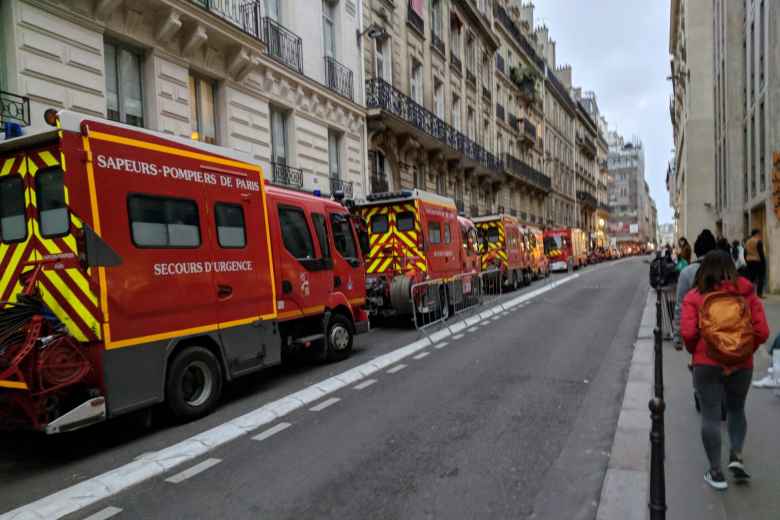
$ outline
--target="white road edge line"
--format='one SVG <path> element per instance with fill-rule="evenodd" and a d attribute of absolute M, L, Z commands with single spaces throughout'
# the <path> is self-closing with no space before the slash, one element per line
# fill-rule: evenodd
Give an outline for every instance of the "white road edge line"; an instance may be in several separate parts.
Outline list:
<path fill-rule="evenodd" d="M 133 486 L 161 475 L 175 467 L 195 459 L 211 451 L 291 413 L 340 389 L 358 382 L 430 346 L 432 342 L 427 338 L 423 338 L 354 367 L 344 372 L 262 406 L 254 410 L 156 452 L 148 453 L 128 463 L 0 515 L 0 520 L 18 520 L 27 519 L 54 520 L 83 509 L 117 494 Z M 578 278 L 581 274 L 573 274 L 502 303 L 496 304 L 494 308 L 507 310 Z M 452 330 L 462 330 L 457 321 L 437 337 L 437 342 L 448 337 Z M 469 327 L 482 319 L 469 319 Z M 463 334 L 457 334 L 452 339 L 461 339 Z"/>
<path fill-rule="evenodd" d="M 443 341 L 433 346 L 434 349 L 441 349 L 445 347 L 449 344 L 447 341 Z"/>
<path fill-rule="evenodd" d="M 414 356 L 413 355 L 413 359 L 418 360 L 422 359 L 430 355 L 430 352 L 426 351 L 423 352 Z"/>
<path fill-rule="evenodd" d="M 293 424 L 285 422 L 282 422 L 268 429 L 257 435 L 252 437 L 253 440 L 258 441 L 262 441 L 267 439 L 276 434 L 289 428 Z"/>
<path fill-rule="evenodd" d="M 387 374 L 393 374 L 398 372 L 406 368 L 408 366 L 405 364 L 400 364 L 386 371 Z"/>
<path fill-rule="evenodd" d="M 370 379 L 365 381 L 364 381 L 357 385 L 353 387 L 356 390 L 362 390 L 378 382 L 378 380 L 376 379 Z"/>
<path fill-rule="evenodd" d="M 211 458 L 203 461 L 164 480 L 170 483 L 177 484 L 182 482 L 199 474 L 220 463 L 221 459 Z"/>
<path fill-rule="evenodd" d="M 311 411 L 316 412 L 321 411 L 339 402 L 341 399 L 336 397 L 332 397 L 308 409 Z"/>
<path fill-rule="evenodd" d="M 84 520 L 106 520 L 122 512 L 123 510 L 119 508 L 113 506 L 109 506 L 85 518 Z"/>

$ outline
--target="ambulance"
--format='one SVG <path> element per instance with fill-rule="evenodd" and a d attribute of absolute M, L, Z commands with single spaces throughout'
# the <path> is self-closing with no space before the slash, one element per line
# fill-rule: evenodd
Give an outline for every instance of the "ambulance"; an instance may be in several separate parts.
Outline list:
<path fill-rule="evenodd" d="M 548 277 L 550 273 L 549 261 L 544 251 L 544 246 L 543 231 L 535 226 L 523 225 L 522 229 L 526 239 L 527 248 L 530 257 L 531 269 L 534 279 L 540 279 Z"/>
<path fill-rule="evenodd" d="M 502 286 L 516 289 L 521 286 L 526 286 L 530 284 L 533 278 L 532 263 L 527 244 L 526 236 L 519 222 L 515 217 L 503 214 L 484 216 L 473 219 L 482 236 L 482 243 L 481 254 L 483 271 L 494 269 L 499 271 Z"/>
<path fill-rule="evenodd" d="M 544 231 L 544 249 L 550 263 L 550 269 L 553 271 L 565 271 L 570 268 L 574 270 L 579 269 L 587 264 L 587 239 L 584 231 L 576 228 L 558 228 L 556 229 L 549 229 Z"/>
<path fill-rule="evenodd" d="M 364 220 L 368 235 L 368 252 L 366 256 L 366 282 L 368 306 L 371 313 L 378 316 L 411 315 L 414 311 L 412 293 L 413 286 L 426 281 L 435 280 L 446 281 L 464 273 L 478 272 L 473 246 L 476 236 L 475 229 L 459 217 L 454 200 L 432 193 L 417 189 L 404 191 L 369 194 L 365 203 L 356 206 L 357 213 Z M 440 299 L 444 304 L 443 313 L 447 314 L 451 305 L 461 298 L 461 294 L 442 294 Z M 464 227 L 469 248 L 463 248 Z M 441 290 L 446 292 L 446 287 L 442 285 Z"/>
<path fill-rule="evenodd" d="M 265 185 L 263 169 L 245 153 L 67 112 L 48 111 L 46 120 L 57 127 L 0 143 L 0 427 L 57 433 L 76 429 L 161 402 L 179 420 L 192 420 L 214 410 L 225 382 L 279 363 L 285 353 L 308 349 L 319 360 L 338 360 L 350 355 L 355 335 L 367 330 L 364 265 L 348 210 L 339 202 Z"/>

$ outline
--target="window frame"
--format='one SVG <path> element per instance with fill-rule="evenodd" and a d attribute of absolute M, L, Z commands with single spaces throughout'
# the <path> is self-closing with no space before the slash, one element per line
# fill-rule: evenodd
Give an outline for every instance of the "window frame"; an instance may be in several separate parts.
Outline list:
<path fill-rule="evenodd" d="M 332 252 L 330 242 L 330 234 L 328 230 L 327 219 L 324 213 L 312 212 L 311 214 L 311 218 L 318 244 L 320 248 L 320 258 L 327 260 L 332 260 Z M 318 225 L 318 219 L 320 219 L 321 229 Z M 322 232 L 324 236 L 319 235 Z"/>
<path fill-rule="evenodd" d="M 70 210 L 66 201 L 65 194 L 65 185 L 64 172 L 60 164 L 58 164 L 38 170 L 35 175 L 35 186 L 36 208 L 38 217 L 37 220 L 38 228 L 42 238 L 49 239 L 60 238 L 69 235 L 71 226 L 70 221 Z M 42 199 L 40 181 L 41 175 L 51 171 L 59 171 L 62 181 L 62 189 L 63 201 L 66 217 L 67 228 L 64 232 L 55 234 L 45 234 L 43 230 L 41 216 L 42 212 L 47 210 L 40 210 L 40 204 Z"/>
<path fill-rule="evenodd" d="M 137 192 L 129 192 L 126 200 L 127 214 L 127 219 L 129 227 L 129 234 L 131 242 L 137 249 L 199 249 L 203 244 L 203 236 L 201 229 L 200 208 L 198 203 L 195 199 L 191 199 L 180 197 L 163 196 Z M 154 199 L 164 201 L 175 201 L 192 203 L 194 205 L 197 222 L 198 232 L 198 244 L 194 246 L 166 245 L 161 246 L 155 245 L 141 245 L 136 242 L 132 227 L 133 221 L 131 218 L 130 205 L 130 200 L 135 197 Z"/>
<path fill-rule="evenodd" d="M 295 256 L 291 250 L 287 247 L 285 240 L 285 234 L 282 232 L 282 244 L 285 250 L 293 258 L 297 261 L 302 263 L 317 260 L 315 247 L 314 246 L 314 238 L 310 224 L 306 212 L 302 207 L 288 204 L 279 204 L 277 208 L 277 213 L 279 218 L 280 230 L 282 227 L 282 212 L 296 212 L 303 216 L 303 220 L 306 225 L 306 227 L 311 247 L 311 257 L 309 258 Z"/>
<path fill-rule="evenodd" d="M 329 177 L 331 179 L 342 179 L 341 170 L 341 152 L 342 134 L 335 130 L 328 128 L 328 155 Z M 334 169 L 334 159 L 335 161 L 335 172 Z"/>
<path fill-rule="evenodd" d="M 378 213 L 373 215 L 368 223 L 369 232 L 372 234 L 382 234 L 387 233 L 390 229 L 389 218 L 387 214 Z M 375 231 L 374 226 L 374 222 L 380 218 L 384 218 L 385 226 L 383 231 Z"/>
<path fill-rule="evenodd" d="M 281 164 L 286 166 L 290 165 L 289 135 L 288 134 L 289 124 L 288 120 L 289 116 L 289 112 L 282 109 L 274 105 L 270 105 L 269 110 L 269 121 L 271 148 L 271 163 Z M 277 143 L 275 137 L 274 118 L 277 114 L 282 127 L 281 129 L 282 143 Z M 277 144 L 281 144 L 284 152 L 283 161 L 279 161 L 276 155 Z"/>
<path fill-rule="evenodd" d="M 197 141 L 210 144 L 217 144 L 218 140 L 219 128 L 217 116 L 217 82 L 214 80 L 190 70 L 188 74 L 190 85 L 190 93 L 194 95 L 194 99 L 190 99 L 191 106 L 190 108 L 191 116 L 194 114 L 196 120 L 194 126 L 191 121 L 192 132 L 198 135 Z M 208 84 L 211 91 L 212 98 L 214 133 L 213 140 L 204 135 L 203 128 L 203 104 L 201 100 L 201 87 L 203 83 Z"/>
<path fill-rule="evenodd" d="M 414 213 L 410 211 L 404 211 L 396 214 L 396 229 L 400 232 L 404 232 L 411 231 L 415 229 L 415 220 L 416 218 Z M 411 227 L 406 228 L 405 226 L 402 230 L 399 224 L 399 217 L 403 216 L 406 217 L 407 215 L 411 216 Z"/>
<path fill-rule="evenodd" d="M 428 242 L 432 245 L 440 245 L 442 242 L 442 236 L 441 223 L 438 221 L 429 221 L 427 228 L 427 234 Z M 438 234 L 438 239 L 436 240 L 433 239 L 433 233 L 434 227 Z"/>
<path fill-rule="evenodd" d="M 248 242 L 248 236 L 246 228 L 246 220 L 243 207 L 242 205 L 234 203 L 222 202 L 216 202 L 214 205 L 214 220 L 218 247 L 225 249 L 243 249 L 247 248 Z M 222 244 L 221 238 L 219 233 L 218 210 L 219 206 L 228 206 L 237 208 L 241 211 L 243 238 L 243 245 L 239 246 L 227 246 Z"/>
<path fill-rule="evenodd" d="M 352 261 L 357 261 L 360 259 L 361 249 L 360 242 L 353 231 L 353 226 L 349 216 L 335 212 L 329 212 L 329 219 L 333 238 L 334 248 L 343 259 L 349 262 Z M 344 254 L 338 247 L 338 243 L 336 240 L 336 225 L 333 221 L 337 219 L 343 219 L 343 223 L 346 227 L 348 239 L 352 241 L 352 247 L 355 253 L 355 256 L 349 256 Z M 353 267 L 357 267 L 357 265 L 352 263 Z"/>
<path fill-rule="evenodd" d="M 117 110 L 119 118 L 115 120 L 109 116 L 108 107 L 108 99 L 106 99 L 106 119 L 139 128 L 145 128 L 144 93 L 144 70 L 143 63 L 145 57 L 143 51 L 123 43 L 112 40 L 104 40 L 103 44 L 105 76 L 106 80 L 108 75 L 108 67 L 106 61 L 106 47 L 112 47 L 114 52 L 113 73 L 116 82 Z M 135 56 L 138 62 L 138 86 L 140 98 L 140 124 L 135 124 L 127 121 L 127 114 L 125 108 L 125 96 L 123 86 L 124 82 L 120 73 L 120 53 L 124 51 Z M 106 84 L 106 93 L 108 98 L 108 89 Z"/>
<path fill-rule="evenodd" d="M 21 190 L 22 211 L 22 215 L 24 218 L 24 234 L 22 238 L 14 240 L 6 240 L 3 233 L 2 226 L 0 226 L 0 243 L 9 244 L 24 242 L 29 238 L 29 223 L 26 208 L 26 193 L 25 195 L 26 188 L 24 180 L 20 174 L 11 174 L 0 178 L 0 184 L 7 182 L 14 179 L 19 181 Z M 2 218 L 1 214 L 0 218 Z"/>

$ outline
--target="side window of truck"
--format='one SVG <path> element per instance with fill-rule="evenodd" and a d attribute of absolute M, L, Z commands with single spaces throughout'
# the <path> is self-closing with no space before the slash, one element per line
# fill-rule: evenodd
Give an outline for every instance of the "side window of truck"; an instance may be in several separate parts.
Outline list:
<path fill-rule="evenodd" d="M 296 208 L 279 206 L 279 211 L 280 223 L 282 236 L 285 247 L 291 255 L 297 259 L 314 259 L 313 240 L 303 210 Z"/>
<path fill-rule="evenodd" d="M 330 245 L 328 238 L 325 216 L 321 214 L 312 213 L 312 219 L 322 255 L 322 258 L 331 259 Z"/>
<path fill-rule="evenodd" d="M 59 166 L 42 169 L 36 175 L 36 195 L 40 229 L 42 237 L 56 237 L 68 234 L 69 230 L 69 214 L 65 200 L 63 172 Z"/>
<path fill-rule="evenodd" d="M 443 224 L 444 232 L 444 243 L 446 244 L 450 244 L 451 242 L 451 232 L 450 225 L 449 223 L 445 223 Z"/>
<path fill-rule="evenodd" d="M 330 215 L 334 241 L 336 250 L 345 258 L 358 258 L 356 246 L 352 232 L 351 226 L 347 218 L 343 215 L 336 213 Z"/>
<path fill-rule="evenodd" d="M 25 240 L 27 235 L 27 230 L 25 210 L 25 203 L 24 184 L 22 178 L 17 175 L 4 177 L 0 182 L 0 237 L 2 241 L 7 243 Z"/>
<path fill-rule="evenodd" d="M 217 230 L 218 243 L 223 248 L 244 248 L 246 245 L 246 236 L 244 214 L 243 209 L 239 204 L 217 203 L 215 206 L 215 219 Z"/>
<path fill-rule="evenodd" d="M 415 217 L 413 213 L 409 212 L 402 212 L 397 215 L 396 220 L 396 226 L 399 231 L 404 232 L 409 231 L 414 229 Z"/>
<path fill-rule="evenodd" d="M 198 248 L 201 242 L 200 236 L 199 217 L 197 204 L 193 200 L 168 198 L 143 195 L 129 195 L 128 200 L 128 212 L 131 228 L 132 241 L 138 247 L 171 248 Z"/>
<path fill-rule="evenodd" d="M 436 222 L 429 222 L 428 229 L 428 237 L 431 244 L 441 244 L 441 230 L 440 223 Z"/>

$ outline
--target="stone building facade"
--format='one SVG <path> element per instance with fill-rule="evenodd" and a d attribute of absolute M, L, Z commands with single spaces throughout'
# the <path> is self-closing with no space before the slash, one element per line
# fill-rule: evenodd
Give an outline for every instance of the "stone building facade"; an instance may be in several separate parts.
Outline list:
<path fill-rule="evenodd" d="M 656 243 L 657 213 L 654 202 L 649 193 L 649 187 L 645 180 L 645 157 L 643 144 L 637 139 L 628 142 L 620 135 L 613 131 L 608 134 L 609 149 L 608 164 L 610 180 L 609 191 L 609 201 L 610 213 L 608 227 L 609 234 L 619 244 L 645 247 L 650 243 Z"/>

